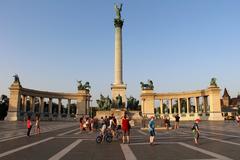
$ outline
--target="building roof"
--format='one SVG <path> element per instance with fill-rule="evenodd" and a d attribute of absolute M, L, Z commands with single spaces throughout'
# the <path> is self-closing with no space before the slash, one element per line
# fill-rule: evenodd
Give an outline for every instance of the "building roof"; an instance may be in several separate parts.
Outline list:
<path fill-rule="evenodd" d="M 226 88 L 225 87 L 223 97 L 230 97 Z"/>

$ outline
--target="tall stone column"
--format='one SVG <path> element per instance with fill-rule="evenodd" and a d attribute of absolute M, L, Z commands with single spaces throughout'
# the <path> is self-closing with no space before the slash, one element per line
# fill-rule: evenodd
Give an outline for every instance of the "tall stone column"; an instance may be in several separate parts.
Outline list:
<path fill-rule="evenodd" d="M 117 17 L 114 19 L 115 33 L 115 56 L 114 75 L 114 82 L 111 87 L 112 93 L 112 97 L 115 101 L 116 99 L 116 98 L 119 94 L 122 98 L 122 101 L 125 105 L 126 103 L 126 86 L 123 82 L 123 78 L 122 55 L 122 31 L 123 21 L 120 14 L 121 9 L 116 6 L 115 7 L 117 13 Z"/>

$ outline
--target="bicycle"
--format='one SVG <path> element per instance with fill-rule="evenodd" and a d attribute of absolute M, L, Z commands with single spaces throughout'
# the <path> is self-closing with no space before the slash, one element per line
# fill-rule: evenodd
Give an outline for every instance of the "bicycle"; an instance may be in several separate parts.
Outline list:
<path fill-rule="evenodd" d="M 104 141 L 109 142 L 107 143 L 111 143 L 113 138 L 113 136 L 111 132 L 111 130 L 107 129 L 106 130 L 104 133 L 100 132 L 98 134 L 96 138 L 96 141 L 98 144 Z"/>

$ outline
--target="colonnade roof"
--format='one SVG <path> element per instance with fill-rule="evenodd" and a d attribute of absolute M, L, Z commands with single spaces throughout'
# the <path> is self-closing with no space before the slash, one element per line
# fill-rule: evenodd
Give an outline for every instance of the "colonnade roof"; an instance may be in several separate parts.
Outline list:
<path fill-rule="evenodd" d="M 30 89 L 25 88 L 21 88 L 20 90 L 20 94 L 22 95 L 36 97 L 50 98 L 61 99 L 69 99 L 76 100 L 82 97 L 89 97 L 89 98 L 91 97 L 89 93 L 85 92 L 86 93 L 82 92 L 72 93 L 54 92 L 42 91 Z"/>
<path fill-rule="evenodd" d="M 218 89 L 220 88 L 210 88 L 206 89 L 191 91 L 175 92 L 159 93 L 155 93 L 152 91 L 144 91 L 143 89 L 141 96 L 141 97 L 150 96 L 154 96 L 155 99 L 169 99 L 186 98 L 202 97 L 209 96 L 211 91 L 211 90 L 216 89 L 220 90 Z"/>

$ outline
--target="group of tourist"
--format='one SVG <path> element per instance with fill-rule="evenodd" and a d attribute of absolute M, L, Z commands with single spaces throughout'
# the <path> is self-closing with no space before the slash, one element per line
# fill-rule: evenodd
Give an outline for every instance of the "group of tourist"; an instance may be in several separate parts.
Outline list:
<path fill-rule="evenodd" d="M 116 119 L 113 113 L 111 116 L 103 118 L 102 116 L 100 120 L 96 118 L 92 118 L 85 116 L 81 117 L 79 121 L 80 123 L 80 131 L 97 131 L 99 128 L 101 132 L 103 135 L 108 128 L 114 137 L 116 130 L 121 129 L 123 134 L 122 138 L 122 142 L 123 144 L 128 143 L 129 145 L 130 141 L 130 131 L 131 127 L 129 118 L 126 113 L 121 119 L 121 123 L 119 122 L 117 118 Z M 149 137 L 149 142 L 152 146 L 154 143 L 154 139 L 156 134 L 155 131 L 155 117 L 151 115 L 148 125 L 149 134 L 150 138 Z M 200 122 L 200 119 L 196 119 L 195 122 L 192 127 L 192 131 L 194 138 L 195 145 L 196 144 L 200 143 L 198 142 L 200 134 L 198 123 Z M 36 114 L 35 121 L 35 132 L 36 134 L 40 134 L 40 116 Z M 32 127 L 31 117 L 29 116 L 28 115 L 27 124 L 27 136 L 30 137 L 30 134 Z M 174 129 L 178 129 L 179 128 L 179 124 L 180 118 L 178 114 L 175 117 L 175 122 Z M 170 118 L 165 116 L 164 121 L 166 129 L 169 129 L 170 125 Z M 239 116 L 237 120 L 237 117 L 236 120 L 239 125 L 240 118 Z"/>
<path fill-rule="evenodd" d="M 35 132 L 38 136 L 40 133 L 40 117 L 41 116 L 37 115 L 35 117 Z M 27 123 L 27 130 L 28 128 L 27 132 L 27 136 L 30 137 L 31 130 L 33 126 L 31 120 L 31 116 L 28 116 Z"/>

